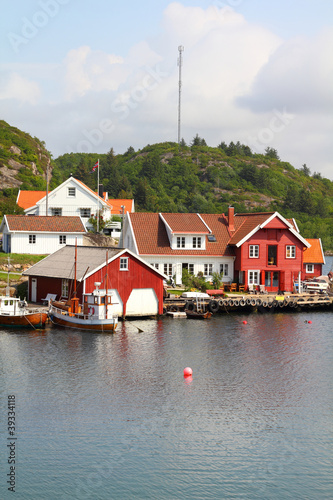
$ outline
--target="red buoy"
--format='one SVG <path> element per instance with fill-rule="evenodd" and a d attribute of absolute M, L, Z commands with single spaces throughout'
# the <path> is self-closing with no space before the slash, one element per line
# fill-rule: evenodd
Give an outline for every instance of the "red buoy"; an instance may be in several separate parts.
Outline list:
<path fill-rule="evenodd" d="M 184 377 L 188 377 L 192 376 L 193 372 L 191 368 L 190 367 L 186 367 L 183 372 L 184 373 Z"/>
<path fill-rule="evenodd" d="M 312 324 L 312 321 L 310 320 L 307 322 L 310 324 Z"/>
<path fill-rule="evenodd" d="M 244 319 L 243 324 L 247 324 L 247 321 L 245 320 Z"/>

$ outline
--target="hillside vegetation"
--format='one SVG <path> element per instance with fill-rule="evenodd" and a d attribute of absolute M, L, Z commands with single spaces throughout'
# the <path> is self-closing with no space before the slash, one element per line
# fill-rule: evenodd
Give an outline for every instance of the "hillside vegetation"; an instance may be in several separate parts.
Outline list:
<path fill-rule="evenodd" d="M 316 173 L 311 175 L 310 169 L 304 164 L 299 170 L 289 164 L 278 159 L 277 151 L 268 147 L 265 155 L 253 154 L 249 148 L 239 143 L 226 145 L 222 143 L 216 148 L 206 146 L 203 139 L 196 137 L 191 146 L 180 146 L 175 143 L 165 143 L 150 145 L 136 152 L 131 146 L 124 155 L 115 155 L 112 149 L 106 155 L 86 154 L 67 154 L 55 159 L 53 172 L 58 182 L 66 179 L 71 173 L 94 190 L 97 186 L 97 173 L 90 174 L 92 167 L 99 157 L 100 163 L 100 182 L 111 198 L 135 198 L 136 211 L 217 213 L 226 212 L 229 205 L 233 205 L 236 212 L 271 211 L 278 211 L 287 218 L 294 217 L 297 221 L 302 235 L 309 238 L 322 237 L 325 250 L 333 250 L 333 182 Z"/>
<path fill-rule="evenodd" d="M 227 211 L 229 205 L 233 205 L 236 212 L 278 211 L 287 218 L 294 217 L 303 236 L 310 238 L 321 237 L 325 251 L 333 251 L 333 182 L 310 170 L 306 165 L 296 168 L 287 162 L 280 161 L 276 150 L 267 147 L 265 154 L 254 154 L 248 146 L 232 142 L 228 145 L 223 142 L 216 147 L 207 146 L 205 140 L 197 135 L 189 145 L 170 142 L 148 145 L 137 152 L 130 146 L 126 153 L 117 155 L 112 148 L 105 154 L 70 153 L 53 160 L 42 142 L 0 120 L 0 179 L 2 187 L 0 206 L 0 215 L 23 212 L 15 203 L 18 189 L 44 190 L 46 186 L 46 170 L 49 166 L 50 189 L 54 189 L 71 175 L 81 180 L 92 189 L 97 189 L 97 172 L 90 173 L 96 161 L 100 159 L 100 182 L 111 198 L 134 198 L 137 211 L 222 213 Z"/>

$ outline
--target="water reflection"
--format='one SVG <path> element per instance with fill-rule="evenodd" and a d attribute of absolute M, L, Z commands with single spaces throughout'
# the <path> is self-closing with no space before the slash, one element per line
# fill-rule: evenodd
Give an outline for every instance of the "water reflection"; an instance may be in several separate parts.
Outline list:
<path fill-rule="evenodd" d="M 330 498 L 332 429 L 331 425 L 333 364 L 332 353 L 331 312 L 213 316 L 210 321 L 199 322 L 166 318 L 120 324 L 114 335 L 89 334 L 51 327 L 42 332 L 2 332 L 0 338 L 2 398 L 7 393 L 17 394 L 20 435 L 20 490 L 27 499 L 49 498 L 160 498 Z M 193 377 L 184 379 L 183 371 L 187 365 L 193 369 Z M 5 499 L 3 483 L 0 497 Z M 34 481 L 39 469 L 39 482 Z"/>

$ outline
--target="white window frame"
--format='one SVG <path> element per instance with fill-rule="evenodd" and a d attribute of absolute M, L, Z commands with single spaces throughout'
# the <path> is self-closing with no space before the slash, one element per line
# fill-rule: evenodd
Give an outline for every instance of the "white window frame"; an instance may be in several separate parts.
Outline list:
<path fill-rule="evenodd" d="M 306 264 L 306 273 L 312 273 L 310 274 L 314 273 L 314 264 Z"/>
<path fill-rule="evenodd" d="M 34 234 L 29 234 L 29 238 L 28 236 L 29 240 L 28 239 L 29 243 L 30 244 L 36 244 L 36 235 Z"/>
<path fill-rule="evenodd" d="M 52 207 L 51 210 L 51 215 L 54 216 L 62 216 L 62 208 L 60 207 Z"/>
<path fill-rule="evenodd" d="M 69 284 L 69 280 L 67 279 L 62 279 L 61 284 L 61 296 L 64 298 L 68 298 Z"/>
<path fill-rule="evenodd" d="M 151 263 L 151 266 L 157 269 L 159 269 L 159 263 Z"/>
<path fill-rule="evenodd" d="M 296 246 L 294 245 L 286 245 L 286 258 L 289 259 L 295 259 L 296 257 Z"/>
<path fill-rule="evenodd" d="M 80 208 L 80 216 L 83 218 L 88 218 L 88 220 L 91 216 L 91 208 Z M 86 215 L 87 214 L 89 215 Z"/>
<path fill-rule="evenodd" d="M 192 245 L 193 249 L 199 248 L 200 250 L 201 248 L 201 244 L 202 240 L 201 237 L 193 237 L 192 240 Z"/>
<path fill-rule="evenodd" d="M 204 276 L 207 277 L 212 276 L 213 270 L 213 265 L 212 263 L 206 264 L 204 264 Z"/>
<path fill-rule="evenodd" d="M 260 285 L 260 270 L 248 270 L 248 284 L 259 285 Z"/>
<path fill-rule="evenodd" d="M 228 263 L 222 264 L 221 262 L 220 267 L 220 273 L 221 275 L 223 272 L 223 277 L 228 276 L 229 276 L 229 265 Z"/>
<path fill-rule="evenodd" d="M 164 263 L 164 274 L 168 276 L 172 276 L 173 275 L 172 270 L 172 264 L 170 263 Z"/>
<path fill-rule="evenodd" d="M 120 271 L 127 271 L 128 269 L 128 262 L 129 258 L 127 257 L 120 257 Z"/>
<path fill-rule="evenodd" d="M 66 235 L 59 235 L 59 244 L 62 245 L 66 245 Z"/>
<path fill-rule="evenodd" d="M 68 187 L 67 190 L 67 196 L 71 198 L 75 198 L 76 196 L 76 188 L 74 187 Z"/>
<path fill-rule="evenodd" d="M 259 258 L 259 245 L 249 245 L 249 258 Z"/>
<path fill-rule="evenodd" d="M 177 237 L 177 248 L 185 248 L 185 237 Z"/>

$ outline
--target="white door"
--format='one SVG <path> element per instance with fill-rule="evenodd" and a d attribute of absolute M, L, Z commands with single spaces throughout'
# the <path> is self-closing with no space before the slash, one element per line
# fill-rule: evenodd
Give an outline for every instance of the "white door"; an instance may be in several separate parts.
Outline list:
<path fill-rule="evenodd" d="M 158 315 L 158 300 L 154 289 L 133 289 L 130 295 L 126 305 L 126 316 L 141 316 Z"/>
<path fill-rule="evenodd" d="M 36 302 L 37 298 L 37 280 L 36 278 L 32 278 L 31 283 L 31 302 Z"/>

